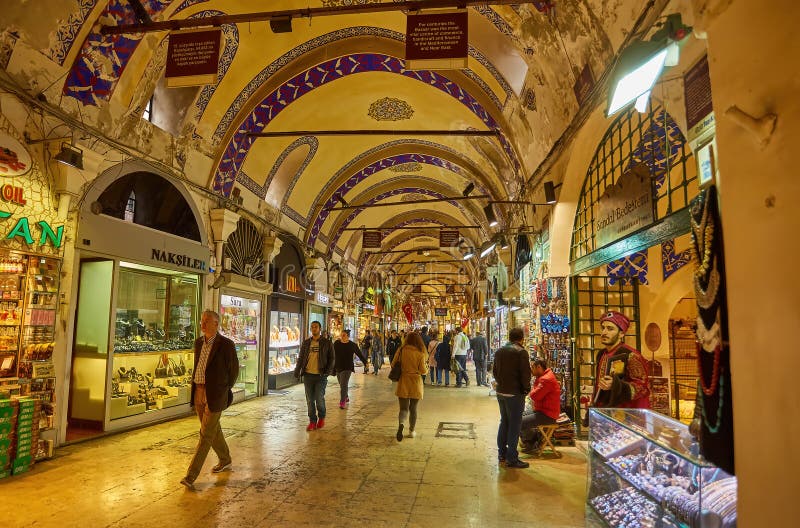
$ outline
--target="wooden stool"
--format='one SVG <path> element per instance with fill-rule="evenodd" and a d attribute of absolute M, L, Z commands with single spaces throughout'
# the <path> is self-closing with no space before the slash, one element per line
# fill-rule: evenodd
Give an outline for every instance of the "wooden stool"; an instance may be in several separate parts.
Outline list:
<path fill-rule="evenodd" d="M 558 427 L 557 423 L 550 425 L 538 425 L 537 428 L 541 436 L 541 441 L 539 450 L 537 454 L 539 457 L 543 454 L 545 450 L 549 451 L 554 457 L 560 458 L 562 455 L 556 448 L 552 441 L 552 437 Z"/>

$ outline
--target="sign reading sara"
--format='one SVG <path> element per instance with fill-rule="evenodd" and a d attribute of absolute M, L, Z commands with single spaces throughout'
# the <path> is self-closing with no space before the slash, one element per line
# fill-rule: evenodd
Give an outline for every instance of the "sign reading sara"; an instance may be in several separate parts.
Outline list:
<path fill-rule="evenodd" d="M 615 185 L 607 187 L 598 204 L 598 214 L 595 227 L 596 244 L 597 248 L 607 245 L 629 234 L 650 225 L 654 221 L 652 201 L 652 186 L 649 171 L 646 165 L 640 164 L 633 167 L 622 175 Z"/>

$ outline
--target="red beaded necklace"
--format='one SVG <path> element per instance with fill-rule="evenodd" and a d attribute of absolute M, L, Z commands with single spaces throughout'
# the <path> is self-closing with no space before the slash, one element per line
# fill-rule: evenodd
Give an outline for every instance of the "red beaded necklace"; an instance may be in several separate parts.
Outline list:
<path fill-rule="evenodd" d="M 703 393 L 707 396 L 711 396 L 717 391 L 720 375 L 721 344 L 717 345 L 714 350 L 714 361 L 712 371 L 712 377 L 710 387 L 707 388 L 703 375 L 701 356 L 703 352 L 699 343 L 697 353 L 699 377 Z"/>

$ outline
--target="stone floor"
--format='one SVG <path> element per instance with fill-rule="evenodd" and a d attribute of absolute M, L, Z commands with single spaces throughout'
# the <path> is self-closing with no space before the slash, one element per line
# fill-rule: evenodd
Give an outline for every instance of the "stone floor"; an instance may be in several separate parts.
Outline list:
<path fill-rule="evenodd" d="M 118 527 L 123 528 L 198 527 L 358 527 L 571 527 L 584 525 L 586 457 L 578 448 L 562 448 L 563 458 L 550 460 L 530 459 L 530 469 L 499 469 L 496 460 L 497 403 L 485 388 L 428 388 L 421 403 L 417 437 L 395 441 L 397 406 L 385 368 L 378 377 L 356 373 L 351 380 L 351 404 L 347 410 L 338 409 L 338 386 L 332 377 L 328 389 L 328 422 L 323 430 L 308 433 L 303 387 L 292 387 L 286 395 L 261 397 L 233 406 L 224 413 L 222 424 L 234 458 L 233 471 L 216 475 L 209 472 L 217 458 L 211 453 L 193 493 L 179 484 L 197 442 L 197 418 L 188 418 L 60 448 L 55 459 L 36 465 L 32 472 L 0 481 L 0 525 L 10 527 Z M 439 422 L 473 422 L 475 439 L 435 437 Z"/>

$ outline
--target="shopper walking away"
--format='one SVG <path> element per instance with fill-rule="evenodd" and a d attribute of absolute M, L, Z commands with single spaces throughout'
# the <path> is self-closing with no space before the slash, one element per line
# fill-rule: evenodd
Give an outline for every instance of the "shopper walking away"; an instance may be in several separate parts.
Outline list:
<path fill-rule="evenodd" d="M 399 423 L 396 438 L 398 442 L 402 441 L 406 417 L 409 421 L 409 437 L 415 437 L 415 427 L 417 419 L 417 409 L 419 401 L 423 396 L 424 387 L 421 376 L 427 372 L 427 356 L 424 343 L 419 333 L 413 332 L 406 335 L 406 342 L 397 353 L 394 362 L 401 365 L 401 375 L 396 387 L 395 392 L 399 402 Z"/>
<path fill-rule="evenodd" d="M 310 324 L 311 337 L 303 341 L 294 374 L 297 379 L 302 379 L 304 384 L 309 420 L 307 431 L 324 428 L 326 415 L 325 394 L 327 383 L 327 377 L 332 374 L 334 366 L 334 357 L 332 344 L 327 340 L 321 337 L 321 326 L 319 322 L 315 321 Z"/>
<path fill-rule="evenodd" d="M 458 370 L 456 376 L 456 387 L 469 386 L 469 379 L 466 368 L 467 360 L 467 354 L 469 347 L 469 340 L 467 336 L 463 331 L 461 327 L 456 327 L 454 336 L 451 344 L 453 356 L 454 356 L 458 365 Z"/>
<path fill-rule="evenodd" d="M 365 330 L 365 335 L 362 341 L 361 349 L 365 358 L 369 358 L 370 356 L 373 338 L 369 329 Z M 368 373 L 368 366 L 367 361 L 364 361 L 363 366 L 364 370 L 363 371 L 365 374 Z"/>
<path fill-rule="evenodd" d="M 496 381 L 496 396 L 498 401 L 501 417 L 497 435 L 498 455 L 499 462 L 510 468 L 528 468 L 529 464 L 519 459 L 517 447 L 520 433 L 522 416 L 525 404 L 525 397 L 531 390 L 531 368 L 528 355 L 522 345 L 525 334 L 521 328 L 512 328 L 509 333 L 509 342 L 497 351 L 494 358 L 493 375 Z"/>
<path fill-rule="evenodd" d="M 478 329 L 475 336 L 470 341 L 470 348 L 472 351 L 476 374 L 476 381 L 479 386 L 489 387 L 487 377 L 488 345 L 486 339 Z"/>
<path fill-rule="evenodd" d="M 333 346 L 334 350 L 334 372 L 337 377 L 340 387 L 340 400 L 339 407 L 344 410 L 346 405 L 350 401 L 348 390 L 349 382 L 351 375 L 354 371 L 354 367 L 353 356 L 356 355 L 366 365 L 366 359 L 356 343 L 350 340 L 350 330 L 346 329 L 341 332 L 340 339 L 335 342 Z"/>
<path fill-rule="evenodd" d="M 449 386 L 450 373 L 451 351 L 450 345 L 451 337 L 451 332 L 446 332 L 443 337 L 443 341 L 437 345 L 435 357 L 436 367 L 436 380 L 438 386 L 442 385 L 442 372 L 444 372 L 445 382 L 445 386 Z"/>
<path fill-rule="evenodd" d="M 377 333 L 373 339 L 372 344 L 372 358 L 373 374 L 377 376 L 379 371 L 382 367 L 384 358 L 383 349 L 382 337 L 380 333 Z"/>
<path fill-rule="evenodd" d="M 220 425 L 221 412 L 231 404 L 233 397 L 231 390 L 239 374 L 239 365 L 234 342 L 218 333 L 220 317 L 218 313 L 207 309 L 201 316 L 201 330 L 203 335 L 194 342 L 194 366 L 190 400 L 200 421 L 200 438 L 186 474 L 180 483 L 190 489 L 194 489 L 193 483 L 198 477 L 210 449 L 213 449 L 219 461 L 212 469 L 213 474 L 228 470 L 232 463 L 231 455 Z"/>
<path fill-rule="evenodd" d="M 390 364 L 393 361 L 394 355 L 401 345 L 401 341 L 399 336 L 396 330 L 392 330 L 390 333 L 390 337 L 387 341 L 386 352 L 388 356 Z"/>
<path fill-rule="evenodd" d="M 436 384 L 435 373 L 436 375 L 436 349 L 439 343 L 438 338 L 438 330 L 434 328 L 430 330 L 429 334 L 430 340 L 427 347 L 429 371 L 429 379 L 432 386 Z"/>
<path fill-rule="evenodd" d="M 529 452 L 535 451 L 539 448 L 540 436 L 537 426 L 555 424 L 561 412 L 561 387 L 552 370 L 548 368 L 546 359 L 535 359 L 531 364 L 535 381 L 530 396 L 532 403 L 533 413 L 522 418 L 521 427 L 521 437 L 524 451 Z"/>
<path fill-rule="evenodd" d="M 420 330 L 420 335 L 422 338 L 425 345 L 425 350 L 427 350 L 427 348 L 431 340 L 431 335 L 427 326 L 423 326 Z"/>

